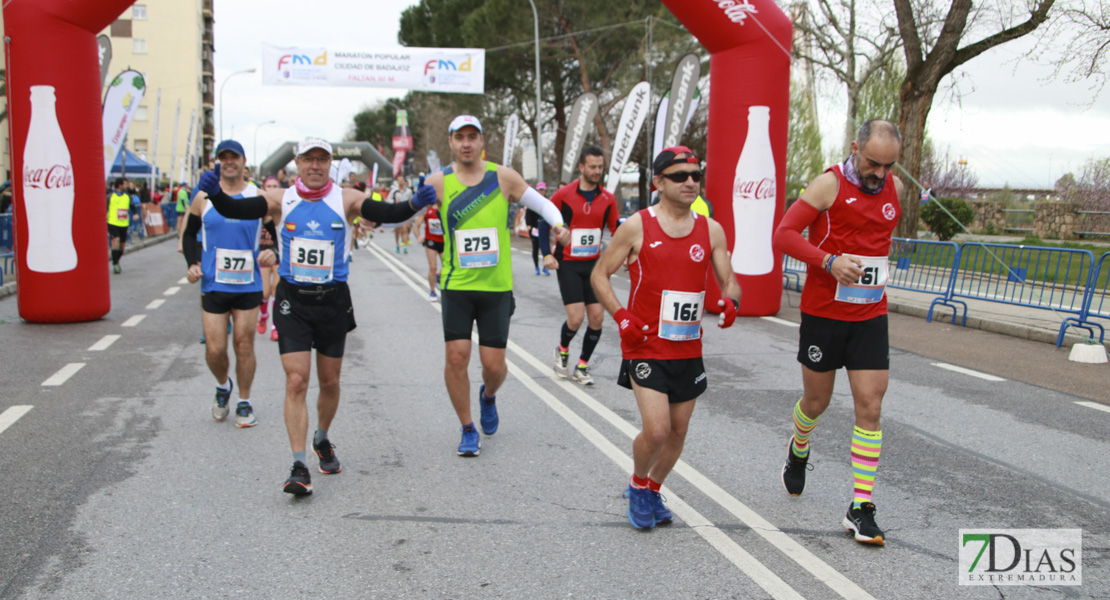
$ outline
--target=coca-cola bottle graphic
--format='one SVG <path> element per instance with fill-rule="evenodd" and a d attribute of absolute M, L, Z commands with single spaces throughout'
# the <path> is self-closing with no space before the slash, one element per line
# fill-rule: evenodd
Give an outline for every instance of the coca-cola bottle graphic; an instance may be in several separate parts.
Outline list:
<path fill-rule="evenodd" d="M 769 106 L 750 106 L 748 113 L 748 126 L 746 139 L 736 167 L 732 195 L 735 238 L 731 259 L 733 271 L 741 275 L 760 275 L 768 273 L 774 268 L 774 257 L 771 243 L 776 206 L 776 174 L 769 134 Z"/>
<path fill-rule="evenodd" d="M 31 118 L 23 156 L 23 184 L 24 206 L 28 233 L 26 260 L 28 269 L 39 272 L 55 273 L 73 270 L 77 265 L 77 256 L 72 235 L 74 198 L 73 170 L 69 151 L 57 119 L 55 89 L 52 85 L 30 86 Z"/>

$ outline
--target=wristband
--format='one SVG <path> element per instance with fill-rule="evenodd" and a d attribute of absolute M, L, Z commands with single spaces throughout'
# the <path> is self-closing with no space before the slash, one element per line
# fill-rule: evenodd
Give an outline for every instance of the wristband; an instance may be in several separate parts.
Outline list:
<path fill-rule="evenodd" d="M 736 311 L 738 312 L 740 307 L 740 301 L 734 298 L 729 298 L 732 302 L 734 305 Z"/>
<path fill-rule="evenodd" d="M 839 255 L 831 254 L 830 253 L 830 257 L 827 262 L 825 266 L 825 270 L 830 274 L 832 274 L 831 270 L 833 263 Z"/>

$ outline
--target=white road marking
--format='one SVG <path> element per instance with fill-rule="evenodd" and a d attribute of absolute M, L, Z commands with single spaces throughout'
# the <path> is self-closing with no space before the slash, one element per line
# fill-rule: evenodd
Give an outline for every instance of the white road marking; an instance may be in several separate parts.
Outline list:
<path fill-rule="evenodd" d="M 4 431 L 24 415 L 30 411 L 33 407 L 29 405 L 13 405 L 6 410 L 0 413 L 0 434 Z"/>
<path fill-rule="evenodd" d="M 843 598 L 853 600 L 875 600 L 873 596 L 721 488 L 684 461 L 679 460 L 673 471 L 685 479 L 833 590 Z M 668 502 L 676 514 L 741 570 L 774 597 L 802 597 L 719 529 L 678 498 L 673 492 L 668 492 Z M 631 472 L 632 460 L 594 428 L 583 420 L 513 363 L 507 360 L 510 371 L 549 406 L 623 469 Z M 635 438 L 640 430 L 596 400 L 575 384 L 556 377 L 550 367 L 510 340 L 508 349 L 579 400 L 590 409 L 630 438 Z M 420 294 L 427 293 L 412 281 L 422 279 L 414 270 L 380 248 L 375 252 L 391 270 Z M 392 262 L 411 275 L 407 278 Z"/>
<path fill-rule="evenodd" d="M 1097 410 L 1110 413 L 1110 407 L 1105 405 L 1093 402 L 1083 401 L 1077 401 L 1076 404 Z"/>
<path fill-rule="evenodd" d="M 106 335 L 92 346 L 87 349 L 90 351 L 102 351 L 107 349 L 122 336 L 113 334 L 114 335 Z"/>
<path fill-rule="evenodd" d="M 951 371 L 960 373 L 992 382 L 1001 382 L 1006 381 L 1006 379 L 962 367 L 945 363 L 931 363 L 932 366 Z"/>
<path fill-rule="evenodd" d="M 177 283 L 181 285 L 184 285 L 189 283 L 187 277 L 184 277 L 179 280 L 178 281 Z"/>
<path fill-rule="evenodd" d="M 135 327 L 144 319 L 146 315 L 136 315 L 131 317 L 124 322 L 121 326 L 124 327 Z"/>
<path fill-rule="evenodd" d="M 181 288 L 178 286 L 173 286 L 164 291 L 164 295 L 169 296 L 176 294 Z"/>
<path fill-rule="evenodd" d="M 86 363 L 69 363 L 63 367 L 40 385 L 45 386 L 59 386 L 63 384 L 71 377 L 83 368 Z"/>
<path fill-rule="evenodd" d="M 145 308 L 147 310 L 153 310 L 158 308 L 165 303 L 165 299 L 155 299 L 148 304 Z"/>
<path fill-rule="evenodd" d="M 762 316 L 761 319 L 765 320 L 782 325 L 796 328 L 801 326 L 799 325 L 801 324 L 771 316 Z"/>

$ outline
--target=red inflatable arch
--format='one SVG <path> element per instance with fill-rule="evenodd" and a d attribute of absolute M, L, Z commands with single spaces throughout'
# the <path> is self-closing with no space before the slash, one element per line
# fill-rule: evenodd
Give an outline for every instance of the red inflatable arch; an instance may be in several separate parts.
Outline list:
<path fill-rule="evenodd" d="M 110 311 L 108 276 L 105 182 L 102 131 L 101 86 L 96 35 L 113 21 L 135 0 L 8 0 L 2 8 L 7 39 L 7 94 L 12 173 L 20 317 L 32 322 L 76 322 L 98 319 Z"/>
<path fill-rule="evenodd" d="M 710 94 L 708 126 L 706 197 L 713 202 L 715 217 L 725 229 L 742 292 L 741 315 L 773 315 L 780 310 L 782 290 L 781 255 L 772 251 L 770 238 L 783 213 L 789 101 L 790 51 L 793 27 L 789 18 L 770 0 L 662 0 L 665 5 L 710 53 Z M 720 292 L 712 278 L 704 306 L 715 309 Z M 738 165 L 743 149 L 745 165 Z M 753 134 L 749 135 L 749 122 L 753 123 Z M 737 223 L 742 234 L 737 236 Z"/>

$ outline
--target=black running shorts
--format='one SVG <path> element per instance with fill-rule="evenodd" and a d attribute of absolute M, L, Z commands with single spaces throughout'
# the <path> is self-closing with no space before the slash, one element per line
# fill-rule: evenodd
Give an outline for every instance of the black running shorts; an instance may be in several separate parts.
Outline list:
<path fill-rule="evenodd" d="M 559 262 L 559 267 L 556 273 L 562 298 L 563 304 L 567 305 L 577 303 L 594 304 L 598 302 L 591 285 L 590 279 L 596 260 L 586 261 L 572 261 L 564 260 Z"/>
<path fill-rule="evenodd" d="M 128 226 L 118 226 L 109 224 L 108 227 L 110 238 L 117 238 L 121 240 L 121 242 L 126 242 L 129 230 Z"/>
<path fill-rule="evenodd" d="M 431 249 L 437 253 L 442 254 L 444 250 L 444 242 L 440 241 L 436 241 L 425 239 L 423 244 L 426 248 Z"/>
<path fill-rule="evenodd" d="M 273 314 L 274 324 L 279 333 L 279 350 L 281 354 L 309 351 L 315 347 L 318 354 L 334 358 L 341 358 L 344 352 L 347 333 L 356 328 L 349 288 L 345 281 L 324 286 L 296 286 L 281 278 L 276 288 Z"/>
<path fill-rule="evenodd" d="M 470 339 L 474 323 L 477 323 L 479 345 L 494 348 L 503 348 L 507 347 L 510 318 L 515 310 L 515 301 L 511 291 L 493 292 L 466 290 L 441 290 L 442 321 L 445 341 Z"/>
<path fill-rule="evenodd" d="M 828 372 L 844 367 L 849 370 L 889 370 L 888 316 L 884 315 L 863 321 L 844 321 L 815 316 L 802 313 L 797 360 L 806 367 L 816 372 Z"/>
<path fill-rule="evenodd" d="M 231 310 L 250 310 L 259 308 L 262 300 L 262 291 L 253 292 L 235 293 L 214 291 L 201 294 L 202 311 L 212 314 L 226 314 Z"/>
<path fill-rule="evenodd" d="M 707 391 L 707 376 L 702 357 L 695 358 L 665 360 L 645 359 L 622 359 L 617 384 L 632 390 L 632 380 L 639 386 L 657 391 L 667 395 L 669 403 L 676 404 L 696 399 Z"/>

